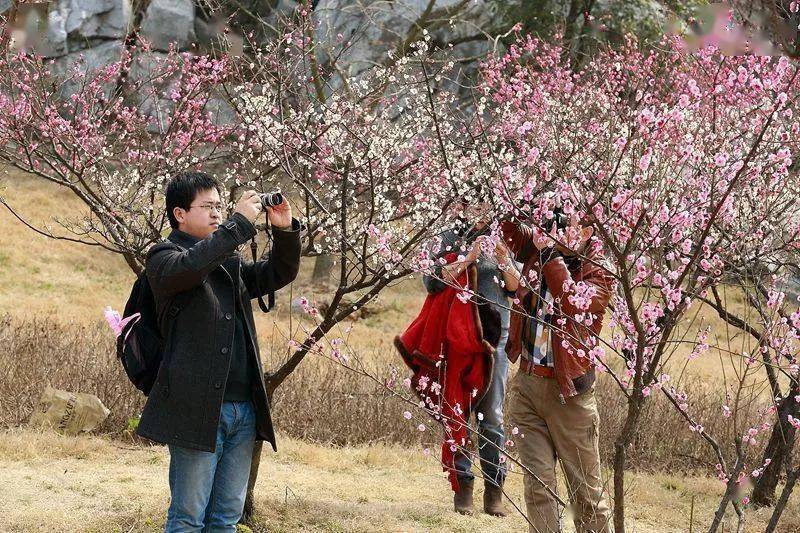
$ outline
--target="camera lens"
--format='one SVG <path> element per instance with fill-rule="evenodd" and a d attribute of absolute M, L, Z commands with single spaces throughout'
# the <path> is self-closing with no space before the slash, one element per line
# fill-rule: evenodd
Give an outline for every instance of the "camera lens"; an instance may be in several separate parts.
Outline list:
<path fill-rule="evenodd" d="M 265 209 L 269 207 L 275 207 L 283 202 L 283 198 L 282 194 L 277 192 L 269 193 L 261 194 L 260 196 L 262 204 Z"/>
<path fill-rule="evenodd" d="M 568 216 L 559 207 L 553 208 L 553 216 L 551 219 L 543 218 L 541 223 L 541 227 L 545 228 L 549 231 L 555 222 L 556 230 L 564 230 L 570 225 L 570 221 Z"/>

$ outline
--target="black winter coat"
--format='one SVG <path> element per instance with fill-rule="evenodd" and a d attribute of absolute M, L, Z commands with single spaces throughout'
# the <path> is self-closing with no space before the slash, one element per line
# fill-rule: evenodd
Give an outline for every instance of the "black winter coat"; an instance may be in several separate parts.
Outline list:
<path fill-rule="evenodd" d="M 254 345 L 258 369 L 253 385 L 253 400 L 257 415 L 257 440 L 266 440 L 276 447 L 250 300 L 259 296 L 256 280 L 263 296 L 270 290 L 274 291 L 292 282 L 298 273 L 300 254 L 300 224 L 294 219 L 290 230 L 273 230 L 273 253 L 268 261 L 244 262 L 236 249 L 256 235 L 254 224 L 236 212 L 209 237 L 199 240 L 181 231 L 173 231 L 166 242 L 155 245 L 148 253 L 146 271 L 155 299 L 161 331 L 165 340 L 163 360 L 142 414 L 137 433 L 153 441 L 211 452 L 215 452 L 217 431 L 229 368 L 235 331 L 236 301 L 243 303 L 247 337 Z"/>

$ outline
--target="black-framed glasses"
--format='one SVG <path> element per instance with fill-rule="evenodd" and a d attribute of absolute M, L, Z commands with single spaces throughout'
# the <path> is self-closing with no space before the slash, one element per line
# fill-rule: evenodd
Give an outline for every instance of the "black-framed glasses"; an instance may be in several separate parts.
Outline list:
<path fill-rule="evenodd" d="M 222 204 L 203 204 L 199 205 L 192 206 L 191 204 L 187 210 L 194 208 L 200 208 L 206 210 L 210 215 L 214 211 L 221 213 L 223 213 L 224 205 Z"/>

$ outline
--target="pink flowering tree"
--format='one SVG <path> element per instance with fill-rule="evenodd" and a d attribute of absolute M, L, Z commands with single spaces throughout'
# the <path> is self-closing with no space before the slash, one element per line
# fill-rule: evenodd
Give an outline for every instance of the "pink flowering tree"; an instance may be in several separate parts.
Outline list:
<path fill-rule="evenodd" d="M 339 362 L 349 358 L 339 323 L 375 299 L 385 287 L 409 275 L 428 261 L 426 245 L 454 215 L 450 207 L 480 166 L 467 132 L 468 125 L 455 106 L 457 84 L 450 77 L 455 65 L 446 52 L 432 53 L 427 31 L 402 54 L 391 53 L 386 65 L 347 79 L 320 97 L 319 79 L 308 75 L 315 55 L 307 14 L 298 13 L 294 21 L 285 21 L 279 38 L 262 46 L 252 42 L 249 56 L 213 58 L 172 52 L 161 58 L 145 49 L 125 53 L 118 62 L 90 72 L 78 64 L 64 75 L 53 72 L 52 64 L 33 54 L 17 54 L 0 61 L 0 162 L 68 188 L 87 205 L 87 214 L 60 221 L 70 235 L 60 237 L 122 253 L 133 270 L 140 273 L 148 246 L 160 240 L 167 223 L 163 207 L 163 185 L 173 173 L 190 167 L 215 171 L 233 194 L 238 187 L 283 188 L 307 228 L 306 256 L 335 251 L 337 278 L 336 290 L 323 307 L 307 297 L 300 300 L 312 326 L 285 332 L 288 356 L 265 376 L 271 395 L 310 353 L 323 351 Z M 212 113 L 223 96 L 233 118 L 221 124 Z M 442 81 L 450 81 L 452 90 L 442 90 Z M 33 228 L 44 234 L 58 237 L 48 229 Z M 252 489 L 259 460 L 253 463 Z"/>
<path fill-rule="evenodd" d="M 645 405 L 653 393 L 663 393 L 686 420 L 688 428 L 712 449 L 725 490 L 710 530 L 717 529 L 730 502 L 744 521 L 740 488 L 748 473 L 764 466 L 749 441 L 778 422 L 769 397 L 757 415 L 747 419 L 741 405 L 756 398 L 747 378 L 759 372 L 779 372 L 797 384 L 797 339 L 774 312 L 755 317 L 765 342 L 738 346 L 724 333 L 696 326 L 703 301 L 715 301 L 715 294 L 747 274 L 756 276 L 768 294 L 787 273 L 787 265 L 797 265 L 800 215 L 796 205 L 798 179 L 793 163 L 797 153 L 797 68 L 785 58 L 747 56 L 727 57 L 710 47 L 687 55 L 678 39 L 664 41 L 662 49 L 642 53 L 632 41 L 620 50 L 601 53 L 575 74 L 562 64 L 560 48 L 529 38 L 520 38 L 507 54 L 485 64 L 484 98 L 495 106 L 494 120 L 483 125 L 482 136 L 492 153 L 500 178 L 493 181 L 500 213 L 519 213 L 519 205 L 526 206 L 525 219 L 544 220 L 557 202 L 566 212 L 591 221 L 596 233 L 591 245 L 605 248 L 609 272 L 618 286 L 603 337 L 575 355 L 591 359 L 615 381 L 628 407 L 625 422 L 614 443 L 614 527 L 624 532 L 626 452 L 636 437 Z M 732 449 L 724 449 L 691 412 L 691 391 L 671 379 L 671 371 L 712 350 L 747 368 L 732 383 L 733 397 L 721 398 L 720 416 L 730 413 L 730 431 L 736 432 Z M 597 319 L 586 311 L 595 293 L 579 282 L 569 287 L 569 302 L 579 311 L 569 319 L 588 324 Z M 555 239 L 568 245 L 572 235 L 559 233 Z"/>
<path fill-rule="evenodd" d="M 14 53 L 0 57 L 0 162 L 8 168 L 15 168 L 68 189 L 84 204 L 87 214 L 55 216 L 64 231 L 56 233 L 49 228 L 35 228 L 15 212 L 13 204 L 2 203 L 22 221 L 44 235 L 102 247 L 122 255 L 134 271 L 141 272 L 145 250 L 160 238 L 167 221 L 161 202 L 165 180 L 176 171 L 192 166 L 212 166 L 226 157 L 225 143 L 231 138 L 235 126 L 216 124 L 209 106 L 218 85 L 227 81 L 230 69 L 225 58 L 218 59 L 174 53 L 159 58 L 144 48 L 134 60 L 130 51 L 123 52 L 119 60 L 99 69 L 89 70 L 78 61 L 64 73 L 55 73 L 53 63 L 34 54 Z"/>

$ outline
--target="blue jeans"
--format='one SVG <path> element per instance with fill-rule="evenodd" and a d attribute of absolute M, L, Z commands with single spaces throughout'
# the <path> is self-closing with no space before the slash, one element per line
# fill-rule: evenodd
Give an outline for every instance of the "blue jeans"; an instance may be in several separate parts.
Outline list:
<path fill-rule="evenodd" d="M 506 389 L 509 364 L 505 349 L 505 344 L 508 338 L 508 327 L 502 330 L 495 356 L 492 380 L 486 393 L 479 403 L 472 409 L 477 422 L 478 435 L 473 435 L 471 440 L 477 444 L 482 473 L 485 480 L 499 486 L 503 484 L 506 473 L 506 464 L 500 462 L 500 450 L 505 448 L 505 440 L 503 412 L 503 407 Z M 465 451 L 456 452 L 455 465 L 459 479 L 474 479 L 474 475 L 471 471 L 472 463 L 472 453 Z M 478 415 L 482 413 L 482 421 Z"/>
<path fill-rule="evenodd" d="M 217 432 L 216 452 L 205 452 L 173 445 L 169 445 L 170 455 L 169 480 L 171 495 L 171 501 L 164 533 L 202 532 L 206 533 L 235 532 L 243 511 L 256 433 L 256 418 L 255 409 L 252 402 L 223 402 L 219 424 Z"/>

